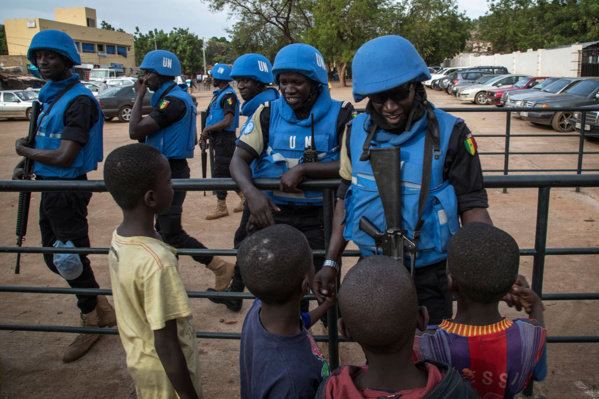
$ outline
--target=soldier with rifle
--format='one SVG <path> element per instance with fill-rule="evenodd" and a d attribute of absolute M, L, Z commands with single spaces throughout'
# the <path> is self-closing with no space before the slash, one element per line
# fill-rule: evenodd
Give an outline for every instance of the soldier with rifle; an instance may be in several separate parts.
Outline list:
<path fill-rule="evenodd" d="M 39 69 L 42 76 L 48 81 L 40 91 L 39 98 L 43 105 L 37 124 L 35 142 L 33 146 L 24 138 L 16 141 L 16 153 L 34 162 L 33 171 L 37 180 L 87 180 L 87 173 L 96 169 L 98 164 L 103 158 L 103 114 L 98 103 L 90 90 L 80 83 L 79 75 L 72 73 L 73 66 L 82 64 L 75 42 L 71 37 L 61 31 L 45 30 L 34 35 L 26 57 Z M 43 247 L 90 247 L 87 216 L 87 209 L 92 192 L 41 192 L 39 222 Z M 99 288 L 86 254 L 44 254 L 44 260 L 50 270 L 61 275 L 72 288 Z M 116 321 L 115 311 L 104 296 L 88 295 L 77 295 L 77 305 L 81 313 L 81 324 L 85 327 L 97 327 L 114 326 Z M 63 362 L 71 362 L 86 354 L 99 338 L 100 334 L 79 334 L 63 355 Z M 23 160 L 14 171 L 13 178 L 24 178 Z"/>
<path fill-rule="evenodd" d="M 432 325 L 452 316 L 452 299 L 448 290 L 445 266 L 447 246 L 452 235 L 464 224 L 474 221 L 492 223 L 487 211 L 488 203 L 475 141 L 464 121 L 437 109 L 427 99 L 425 90 L 421 82 L 430 78 L 427 66 L 411 43 L 400 36 L 385 36 L 369 41 L 358 50 L 353 60 L 353 95 L 356 101 L 368 98 L 366 112 L 356 117 L 345 133 L 342 143 L 340 166 L 341 183 L 335 210 L 332 235 L 326 259 L 325 267 L 315 277 L 315 294 L 319 297 L 328 295 L 334 289 L 339 270 L 340 257 L 348 240 L 355 241 L 363 257 L 382 252 L 397 259 L 400 264 L 413 269 L 419 304 L 428 307 Z M 394 178 L 391 172 L 399 166 L 400 170 Z M 395 153 L 384 150 L 398 148 Z"/>
<path fill-rule="evenodd" d="M 275 224 L 288 224 L 300 230 L 306 237 L 312 249 L 324 249 L 325 245 L 323 217 L 323 194 L 321 190 L 301 190 L 297 186 L 305 178 L 338 178 L 340 138 L 352 117 L 353 106 L 349 103 L 332 100 L 329 92 L 327 73 L 323 57 L 317 49 L 305 44 L 291 44 L 279 50 L 272 69 L 274 79 L 279 86 L 282 97 L 259 107 L 244 128 L 231 163 L 231 175 L 245 195 L 250 215 L 245 230 L 259 229 Z M 252 178 L 280 178 L 280 190 L 260 191 L 253 183 Z M 322 267 L 324 259 L 316 256 L 314 263 L 316 271 Z"/>
<path fill-rule="evenodd" d="M 252 116 L 259 106 L 265 103 L 273 101 L 279 98 L 279 92 L 274 87 L 267 87 L 273 82 L 272 71 L 272 65 L 268 59 L 264 56 L 259 54 L 245 54 L 235 60 L 231 72 L 231 76 L 237 82 L 239 91 L 241 96 L 244 101 L 241 107 L 241 115 L 247 117 L 247 121 L 243 125 L 241 129 L 242 134 L 247 127 L 250 132 L 253 128 Z M 242 217 L 238 228 L 235 233 L 234 240 L 234 248 L 238 248 L 247 235 L 246 226 L 250 216 L 250 212 L 247 203 L 244 203 Z M 242 280 L 238 264 L 236 262 L 232 281 L 227 292 L 243 292 L 245 287 Z M 234 299 L 214 298 L 209 299 L 215 303 L 225 304 L 229 310 L 238 311 L 241 309 L 242 301 Z"/>

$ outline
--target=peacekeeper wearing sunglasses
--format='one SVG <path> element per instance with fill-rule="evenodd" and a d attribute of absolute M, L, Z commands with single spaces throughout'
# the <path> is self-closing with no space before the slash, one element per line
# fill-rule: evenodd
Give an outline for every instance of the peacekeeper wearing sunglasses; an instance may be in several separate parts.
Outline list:
<path fill-rule="evenodd" d="M 352 240 L 360 249 L 362 256 L 370 256 L 376 252 L 374 240 L 358 227 L 360 219 L 365 215 L 381 232 L 386 230 L 383 208 L 368 157 L 368 149 L 399 146 L 401 151 L 401 197 L 402 228 L 411 240 L 418 234 L 414 276 L 419 304 L 428 308 L 432 325 L 452 316 L 452 299 L 448 289 L 445 267 L 447 247 L 450 239 L 460 226 L 474 221 L 492 223 L 487 211 L 488 201 L 475 141 L 464 121 L 437 109 L 427 99 L 425 90 L 421 82 L 431 78 L 426 65 L 410 41 L 398 36 L 383 36 L 367 42 L 357 51 L 353 61 L 353 95 L 356 102 L 368 97 L 366 112 L 357 116 L 347 128 L 342 143 L 340 166 L 341 183 L 334 215 L 333 232 L 325 263 L 321 271 L 316 275 L 314 291 L 318 297 L 327 296 L 335 289 L 334 283 L 339 270 L 340 257 L 348 241 Z M 419 199 L 423 182 L 429 181 L 428 195 L 424 189 L 423 200 L 419 210 Z M 407 250 L 404 265 L 410 266 L 411 260 Z"/>

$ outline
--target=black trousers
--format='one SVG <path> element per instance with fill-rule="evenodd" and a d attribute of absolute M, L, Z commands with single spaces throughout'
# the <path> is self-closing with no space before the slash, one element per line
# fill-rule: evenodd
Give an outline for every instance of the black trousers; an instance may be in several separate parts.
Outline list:
<path fill-rule="evenodd" d="M 52 247 L 57 240 L 65 242 L 70 241 L 77 247 L 90 247 L 90 241 L 88 233 L 87 208 L 92 196 L 92 192 L 43 192 L 41 196 L 39 215 L 39 221 L 42 243 L 43 247 Z M 79 255 L 83 266 L 82 274 L 74 280 L 66 280 L 71 288 L 100 288 L 97 283 L 87 255 Z M 94 310 L 97 304 L 97 295 L 76 295 L 78 307 L 82 313 L 88 313 Z M 47 266 L 52 272 L 59 274 L 53 259 L 53 254 L 43 254 L 44 260 Z M 77 180 L 88 180 L 85 175 Z"/>
<path fill-rule="evenodd" d="M 232 178 L 229 170 L 229 166 L 236 147 L 236 137 L 235 132 L 223 131 L 211 133 L 211 139 L 214 150 L 214 174 L 213 178 Z M 224 200 L 227 196 L 227 191 L 218 191 L 216 192 L 218 200 Z"/>
<path fill-rule="evenodd" d="M 181 220 L 182 210 L 182 206 L 186 196 L 186 191 L 175 191 L 171 207 L 165 212 L 156 215 L 156 229 L 166 243 L 176 248 L 188 248 L 207 249 L 204 245 L 196 239 L 190 236 L 183 230 Z M 186 159 L 170 159 L 169 162 L 171 169 L 171 174 L 173 179 L 180 178 L 190 178 L 190 170 Z M 194 260 L 205 265 L 209 264 L 213 258 L 212 256 L 193 256 Z"/>
<path fill-rule="evenodd" d="M 431 265 L 415 269 L 415 273 L 414 280 L 416 288 L 419 305 L 427 307 L 430 319 L 429 324 L 438 324 L 444 319 L 452 318 L 453 308 L 453 297 L 449 291 L 446 270 L 446 260 Z"/>

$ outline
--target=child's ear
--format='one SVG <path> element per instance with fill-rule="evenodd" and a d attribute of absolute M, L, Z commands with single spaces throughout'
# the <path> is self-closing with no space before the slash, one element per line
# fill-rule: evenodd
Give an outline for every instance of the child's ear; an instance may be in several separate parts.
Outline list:
<path fill-rule="evenodd" d="M 456 291 L 457 287 L 456 288 L 455 282 L 451 273 L 447 272 L 448 290 L 450 293 Z"/>
<path fill-rule="evenodd" d="M 353 341 L 353 339 L 347 330 L 343 320 L 343 317 L 340 317 L 337 322 L 338 331 L 346 341 Z"/>
<path fill-rule="evenodd" d="M 302 291 L 303 295 L 306 295 L 310 294 L 311 290 L 311 284 L 310 279 L 308 275 L 306 275 L 302 281 L 301 288 L 302 286 Z"/>
<path fill-rule="evenodd" d="M 417 328 L 421 331 L 425 331 L 428 325 L 429 319 L 430 321 L 429 316 L 427 308 L 424 306 L 419 306 L 418 309 L 418 319 Z"/>
<path fill-rule="evenodd" d="M 153 190 L 148 190 L 144 195 L 143 200 L 144 198 L 144 204 L 148 207 L 154 207 L 156 204 L 155 194 Z"/>

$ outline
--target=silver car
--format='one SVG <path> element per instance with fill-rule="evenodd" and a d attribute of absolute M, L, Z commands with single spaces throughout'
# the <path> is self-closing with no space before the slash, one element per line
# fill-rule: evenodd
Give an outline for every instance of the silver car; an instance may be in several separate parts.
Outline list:
<path fill-rule="evenodd" d="M 5 118 L 30 118 L 32 106 L 32 102 L 37 99 L 38 93 L 31 90 L 9 90 L 5 91 L 0 91 L 0 117 Z"/>
<path fill-rule="evenodd" d="M 472 102 L 481 105 L 488 104 L 487 91 L 495 89 L 500 87 L 504 88 L 511 87 L 522 78 L 529 76 L 530 75 L 509 74 L 497 76 L 494 78 L 487 81 L 483 84 L 476 84 L 459 89 L 456 96 L 458 100 Z"/>

